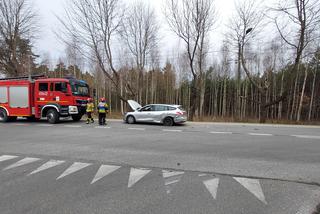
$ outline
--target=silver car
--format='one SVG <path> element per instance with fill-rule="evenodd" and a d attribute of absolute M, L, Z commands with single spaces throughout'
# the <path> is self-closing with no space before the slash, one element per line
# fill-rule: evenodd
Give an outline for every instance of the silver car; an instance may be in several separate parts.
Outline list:
<path fill-rule="evenodd" d="M 140 104 L 133 100 L 128 100 L 128 103 L 130 106 L 134 111 L 125 113 L 124 117 L 124 121 L 130 124 L 132 124 L 138 122 L 154 123 L 158 123 L 162 124 L 166 126 L 171 126 L 175 124 L 179 124 L 183 123 L 187 121 L 187 116 L 186 111 L 182 109 L 183 108 L 179 105 L 154 104 L 147 105 L 143 107 Z"/>

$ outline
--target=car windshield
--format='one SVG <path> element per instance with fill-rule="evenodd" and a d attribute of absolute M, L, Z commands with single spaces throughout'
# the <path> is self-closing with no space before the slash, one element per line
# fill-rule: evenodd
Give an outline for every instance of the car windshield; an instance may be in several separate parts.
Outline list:
<path fill-rule="evenodd" d="M 82 96 L 89 96 L 89 88 L 87 84 L 85 82 L 81 81 L 70 80 L 70 83 L 73 95 Z"/>

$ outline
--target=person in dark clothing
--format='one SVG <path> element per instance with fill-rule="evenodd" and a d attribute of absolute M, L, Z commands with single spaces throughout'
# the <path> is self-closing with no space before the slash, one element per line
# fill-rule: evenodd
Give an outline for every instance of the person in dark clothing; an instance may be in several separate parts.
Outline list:
<path fill-rule="evenodd" d="M 108 112 L 108 103 L 107 105 L 106 100 L 105 98 L 101 98 L 97 108 L 98 109 L 99 119 L 99 125 L 106 125 L 106 115 Z"/>

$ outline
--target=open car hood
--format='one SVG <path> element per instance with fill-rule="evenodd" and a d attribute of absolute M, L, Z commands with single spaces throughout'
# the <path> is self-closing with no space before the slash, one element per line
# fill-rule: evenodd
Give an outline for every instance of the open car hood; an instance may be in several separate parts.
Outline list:
<path fill-rule="evenodd" d="M 129 105 L 132 109 L 132 110 L 136 111 L 137 109 L 142 107 L 140 104 L 133 100 L 129 100 L 127 101 Z"/>

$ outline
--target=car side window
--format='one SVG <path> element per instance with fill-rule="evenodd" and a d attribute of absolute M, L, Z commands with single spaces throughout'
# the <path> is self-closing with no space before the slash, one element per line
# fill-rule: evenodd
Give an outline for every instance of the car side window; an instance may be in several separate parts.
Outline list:
<path fill-rule="evenodd" d="M 160 105 L 156 105 L 155 107 L 155 111 L 167 111 L 167 106 Z"/>
<path fill-rule="evenodd" d="M 147 111 L 151 111 L 151 106 L 146 106 L 142 108 L 141 111 L 144 111 L 142 112 Z"/>

